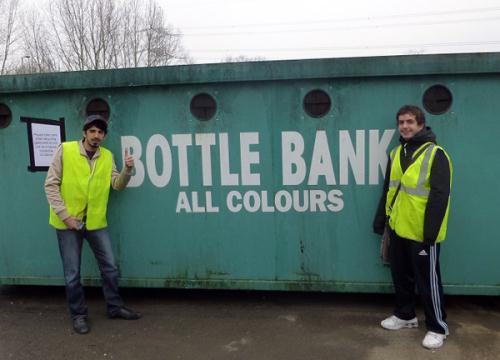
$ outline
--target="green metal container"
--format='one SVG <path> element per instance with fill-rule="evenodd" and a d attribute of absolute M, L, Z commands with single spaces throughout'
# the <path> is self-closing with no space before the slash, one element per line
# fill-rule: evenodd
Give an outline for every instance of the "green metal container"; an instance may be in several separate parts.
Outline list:
<path fill-rule="evenodd" d="M 136 173 L 124 193 L 112 193 L 107 215 L 122 286 L 236 289 L 391 292 L 390 271 L 379 262 L 379 237 L 372 233 L 371 224 L 381 191 L 387 153 L 396 143 L 395 113 L 402 104 L 415 104 L 426 108 L 427 121 L 453 160 L 454 175 L 447 241 L 442 245 L 441 264 L 445 293 L 500 295 L 499 243 L 496 229 L 500 197 L 495 190 L 500 177 L 498 135 L 500 131 L 500 54 L 460 54 L 217 64 L 1 77 L 0 152 L 0 284 L 64 284 L 55 231 L 48 224 L 48 208 L 43 188 L 46 172 L 27 169 L 31 162 L 28 124 L 20 119 L 63 119 L 66 140 L 79 139 L 89 103 L 96 99 L 109 106 L 109 133 L 105 145 L 112 150 L 120 169 L 125 146 L 136 158 Z M 99 285 L 99 272 L 88 248 L 82 261 L 84 284 Z"/>

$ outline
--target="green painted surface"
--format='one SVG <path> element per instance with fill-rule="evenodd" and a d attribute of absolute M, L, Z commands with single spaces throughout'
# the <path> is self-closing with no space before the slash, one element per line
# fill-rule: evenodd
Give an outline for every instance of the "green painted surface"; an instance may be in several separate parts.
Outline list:
<path fill-rule="evenodd" d="M 14 117 L 10 126 L 0 130 L 0 200 L 0 284 L 61 284 L 62 272 L 54 231 L 48 225 L 48 208 L 43 190 L 44 172 L 30 173 L 26 124 L 20 122 L 20 116 L 53 119 L 66 118 L 66 139 L 79 139 L 87 102 L 96 97 L 105 99 L 111 107 L 110 132 L 106 144 L 114 153 L 121 168 L 121 147 L 128 143 L 137 157 L 140 143 L 142 155 L 135 162 L 144 166 L 144 179 L 137 185 L 111 196 L 108 217 L 123 286 L 377 292 L 391 291 L 389 271 L 378 260 L 379 239 L 371 231 L 371 223 L 380 192 L 384 174 L 373 158 L 384 157 L 385 147 L 376 147 L 383 134 L 391 136 L 395 124 L 394 113 L 404 103 L 421 104 L 423 92 L 433 84 L 445 84 L 453 94 L 453 105 L 447 113 L 437 116 L 427 114 L 427 120 L 454 161 L 454 178 L 448 238 L 443 245 L 441 260 L 445 291 L 454 294 L 500 294 L 499 242 L 495 238 L 500 196 L 495 191 L 500 168 L 494 166 L 499 153 L 495 135 L 499 130 L 500 54 L 445 55 L 290 61 L 208 65 L 8 77 L 0 77 L 0 102 L 9 106 Z M 304 141 L 305 178 L 294 185 L 286 185 L 283 166 L 287 151 L 282 148 L 287 136 Z M 312 89 L 326 90 L 332 100 L 332 109 L 324 118 L 314 119 L 305 114 L 301 100 Z M 215 96 L 218 108 L 213 120 L 198 122 L 188 110 L 192 97 L 203 91 Z M 332 196 L 323 206 L 280 212 L 273 203 L 274 196 L 292 196 L 297 193 L 301 207 L 305 195 Z M 323 138 L 333 167 L 334 184 L 324 176 L 313 177 L 325 164 L 327 152 L 313 164 L 313 153 L 320 153 Z M 82 270 L 88 284 L 97 285 L 98 270 L 91 255 L 86 251 Z M 230 195 L 255 196 L 266 204 L 253 212 L 253 204 L 231 211 L 241 203 Z M 184 193 L 189 200 L 191 211 L 175 211 Z M 175 142 L 188 139 L 193 145 L 186 145 L 186 161 L 182 161 L 182 147 Z M 233 173 L 234 185 L 226 185 L 222 171 Z M 358 165 L 343 160 L 351 151 L 357 155 Z M 195 145 L 201 134 L 210 145 Z M 212 212 L 207 211 L 207 192 L 211 200 Z M 223 165 L 225 156 L 230 160 L 228 169 Z M 192 202 L 193 192 L 198 199 L 198 204 Z"/>

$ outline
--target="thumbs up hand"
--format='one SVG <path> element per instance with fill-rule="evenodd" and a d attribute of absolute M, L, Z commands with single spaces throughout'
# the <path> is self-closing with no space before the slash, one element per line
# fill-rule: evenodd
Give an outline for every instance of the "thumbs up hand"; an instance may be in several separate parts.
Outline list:
<path fill-rule="evenodd" d="M 128 152 L 128 148 L 125 148 L 124 153 L 124 163 L 127 168 L 129 168 L 129 169 L 134 167 L 134 160 L 133 156 L 129 155 Z"/>

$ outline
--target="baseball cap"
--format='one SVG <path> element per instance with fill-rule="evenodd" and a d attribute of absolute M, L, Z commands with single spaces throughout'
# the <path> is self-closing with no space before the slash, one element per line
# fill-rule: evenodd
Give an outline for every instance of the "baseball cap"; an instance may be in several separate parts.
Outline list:
<path fill-rule="evenodd" d="M 83 126 L 83 130 L 85 131 L 94 125 L 96 126 L 105 132 L 107 132 L 107 129 L 108 125 L 107 121 L 103 116 L 96 114 L 92 115 L 89 115 L 85 120 Z"/>

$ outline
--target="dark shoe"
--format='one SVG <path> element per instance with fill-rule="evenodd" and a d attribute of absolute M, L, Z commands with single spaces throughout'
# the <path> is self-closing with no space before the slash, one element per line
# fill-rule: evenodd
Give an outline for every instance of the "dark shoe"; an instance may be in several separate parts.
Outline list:
<path fill-rule="evenodd" d="M 90 328 L 87 322 L 86 318 L 84 318 L 78 317 L 80 318 L 75 318 L 73 321 L 73 327 L 76 333 L 81 334 L 85 334 L 89 333 L 90 329 Z"/>
<path fill-rule="evenodd" d="M 139 313 L 125 307 L 121 307 L 120 309 L 112 313 L 108 313 L 108 317 L 112 319 L 116 319 L 118 318 L 128 320 L 136 320 L 142 317 L 143 316 Z"/>

